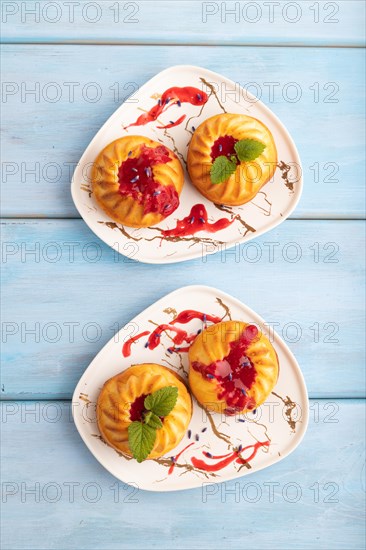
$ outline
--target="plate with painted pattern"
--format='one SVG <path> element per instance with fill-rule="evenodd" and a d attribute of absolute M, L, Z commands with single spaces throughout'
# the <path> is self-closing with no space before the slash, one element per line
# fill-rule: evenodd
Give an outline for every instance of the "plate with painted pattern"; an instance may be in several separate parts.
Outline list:
<path fill-rule="evenodd" d="M 179 289 L 160 299 L 125 325 L 106 345 L 93 360 L 80 379 L 73 396 L 73 413 L 76 426 L 82 438 L 93 455 L 109 472 L 122 481 L 144 490 L 159 491 L 179 490 L 201 487 L 203 483 L 216 483 L 238 478 L 270 466 L 288 456 L 301 442 L 308 424 L 308 400 L 306 386 L 299 366 L 294 356 L 282 339 L 271 329 L 260 316 L 235 298 L 217 289 L 204 286 L 187 286 Z M 134 364 L 149 362 L 163 365 L 177 372 L 184 380 L 188 381 L 188 366 L 187 347 L 174 345 L 172 338 L 176 333 L 167 328 L 158 331 L 160 335 L 159 344 L 153 349 L 148 349 L 149 336 L 162 324 L 169 326 L 179 313 L 188 310 L 198 311 L 203 314 L 182 325 L 175 323 L 173 327 L 186 331 L 188 339 L 216 320 L 231 319 L 255 324 L 271 341 L 278 356 L 280 367 L 279 377 L 276 386 L 266 402 L 254 411 L 230 417 L 204 410 L 193 397 L 193 413 L 189 429 L 181 442 L 168 456 L 140 463 L 117 452 L 103 441 L 96 422 L 96 404 L 99 393 L 105 381 Z M 239 448 L 242 461 L 237 461 Z"/>
<path fill-rule="evenodd" d="M 294 210 L 300 198 L 302 190 L 302 172 L 300 160 L 296 147 L 288 131 L 274 113 L 253 95 L 238 84 L 218 74 L 203 68 L 191 66 L 175 66 L 161 72 L 146 83 L 113 113 L 88 146 L 75 169 L 71 186 L 72 197 L 81 216 L 96 235 L 118 252 L 136 260 L 147 263 L 173 263 L 204 256 L 248 241 L 272 229 L 286 219 Z M 142 135 L 161 143 L 175 152 L 182 164 L 185 174 L 185 181 L 178 208 L 158 225 L 152 227 L 136 229 L 116 223 L 105 214 L 94 199 L 90 178 L 91 167 L 99 152 L 113 140 L 129 135 Z M 241 206 L 229 206 L 213 203 L 201 195 L 191 182 L 186 169 L 187 148 L 197 127 L 208 118 L 226 112 L 247 115 L 258 119 L 266 125 L 273 135 L 277 150 L 278 159 L 274 176 L 251 201 Z M 196 105 L 186 101 L 170 103 L 158 118 L 148 116 L 166 96 L 166 92 L 173 87 L 196 89 L 200 101 Z M 181 235 L 177 234 L 178 221 L 190 219 L 196 205 L 202 205 L 207 219 L 206 229 L 191 234 Z M 218 230 L 213 233 L 213 223 Z"/>

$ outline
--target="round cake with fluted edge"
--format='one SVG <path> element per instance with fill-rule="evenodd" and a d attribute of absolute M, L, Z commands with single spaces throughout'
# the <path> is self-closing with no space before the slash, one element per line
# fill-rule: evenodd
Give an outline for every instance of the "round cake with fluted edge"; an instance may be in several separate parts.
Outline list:
<path fill-rule="evenodd" d="M 277 151 L 273 137 L 269 129 L 261 122 L 255 118 L 245 115 L 228 113 L 213 116 L 202 123 L 194 132 L 188 150 L 187 164 L 190 177 L 196 188 L 208 199 L 217 204 L 222 204 L 234 206 L 246 203 L 253 199 L 260 190 L 273 176 L 277 166 Z M 227 172 L 227 177 L 223 176 L 221 183 L 212 183 L 212 166 L 218 157 L 227 157 L 226 165 L 235 167 Z M 260 153 L 251 161 L 241 161 L 236 148 L 239 141 L 243 144 L 242 158 L 253 152 L 253 142 L 261 144 L 259 149 Z M 225 174 L 225 164 L 223 170 Z"/>
<path fill-rule="evenodd" d="M 126 136 L 112 142 L 103 149 L 94 161 L 91 174 L 93 194 L 97 202 L 108 216 L 117 222 L 130 227 L 147 227 L 159 223 L 175 211 L 179 205 L 179 198 L 184 182 L 184 175 L 182 166 L 175 153 L 163 145 L 143 136 Z"/>
<path fill-rule="evenodd" d="M 172 411 L 162 419 L 163 427 L 156 431 L 156 438 L 154 446 L 148 457 L 150 459 L 161 457 L 177 446 L 185 435 L 192 415 L 192 402 L 190 394 L 178 374 L 159 364 L 147 363 L 132 366 L 106 381 L 99 395 L 97 405 L 97 420 L 99 429 L 104 441 L 119 452 L 132 456 L 128 440 L 128 428 L 131 423 L 141 419 L 144 411 L 144 401 L 147 396 L 169 385 L 178 388 L 178 395 L 176 403 Z"/>
<path fill-rule="evenodd" d="M 189 383 L 192 392 L 200 404 L 209 410 L 230 415 L 234 415 L 255 409 L 265 401 L 272 391 L 277 381 L 279 372 L 279 366 L 277 354 L 269 340 L 254 325 L 238 321 L 225 321 L 210 326 L 199 334 L 191 345 L 189 352 Z"/>

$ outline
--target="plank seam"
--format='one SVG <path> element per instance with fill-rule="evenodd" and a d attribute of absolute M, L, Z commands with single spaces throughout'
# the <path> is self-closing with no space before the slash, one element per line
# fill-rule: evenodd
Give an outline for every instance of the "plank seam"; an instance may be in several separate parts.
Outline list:
<path fill-rule="evenodd" d="M 136 46 L 141 47 L 150 46 L 165 47 L 163 46 L 176 47 L 189 46 L 214 47 L 238 47 L 281 48 L 302 48 L 357 49 L 365 49 L 365 44 L 361 42 L 357 44 L 341 44 L 332 43 L 326 44 L 312 43 L 308 44 L 286 43 L 267 43 L 267 44 L 251 42 L 244 43 L 235 41 L 229 43 L 216 41 L 217 42 L 160 42 L 151 40 L 145 42 L 123 41 L 115 41 L 103 42 L 83 40 L 78 41 L 74 40 L 54 41 L 35 41 L 7 40 L 5 39 L 0 42 L 1 45 L 56 46 L 54 45 L 65 46 L 73 45 L 78 46 Z"/>
<path fill-rule="evenodd" d="M 0 218 L 0 222 L 20 222 L 24 220 L 32 222 L 33 221 L 66 221 L 83 221 L 82 217 L 53 217 L 15 216 L 3 216 Z M 284 221 L 290 221 L 294 222 L 301 221 L 366 221 L 366 217 L 328 217 L 301 217 L 297 218 L 291 217 Z"/>

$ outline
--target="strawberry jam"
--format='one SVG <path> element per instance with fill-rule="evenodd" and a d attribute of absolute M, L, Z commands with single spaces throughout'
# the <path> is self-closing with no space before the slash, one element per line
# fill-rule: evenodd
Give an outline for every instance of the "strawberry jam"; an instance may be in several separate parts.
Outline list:
<path fill-rule="evenodd" d="M 149 331 L 144 332 L 136 335 L 132 337 L 123 344 L 122 352 L 122 356 L 127 357 L 131 355 L 131 345 L 135 342 L 137 342 L 141 337 L 149 335 Z"/>
<path fill-rule="evenodd" d="M 130 411 L 130 420 L 133 421 L 139 421 L 142 419 L 142 415 L 145 410 L 144 405 L 144 401 L 147 396 L 147 394 L 142 394 L 142 395 L 135 399 L 135 401 L 131 404 Z"/>
<path fill-rule="evenodd" d="M 211 149 L 211 158 L 213 163 L 217 157 L 221 156 L 225 156 L 229 158 L 233 155 L 237 155 L 234 147 L 238 140 L 231 136 L 227 135 L 218 138 L 214 143 Z"/>
<path fill-rule="evenodd" d="M 207 94 L 203 91 L 197 88 L 188 86 L 186 87 L 174 87 L 170 88 L 163 93 L 161 97 L 161 104 L 168 104 L 171 100 L 179 105 L 182 103 L 189 103 L 195 106 L 202 106 L 207 102 L 208 98 Z"/>
<path fill-rule="evenodd" d="M 270 441 L 260 442 L 259 441 L 253 445 L 250 445 L 243 448 L 241 447 L 231 453 L 224 455 L 214 456 L 207 452 L 203 451 L 203 455 L 210 459 L 219 460 L 219 461 L 212 464 L 209 464 L 202 460 L 195 457 L 191 457 L 191 461 L 194 467 L 207 472 L 216 472 L 221 470 L 231 463 L 235 461 L 237 463 L 242 465 L 247 464 L 255 457 L 260 447 L 269 447 Z M 253 449 L 252 453 L 247 458 L 243 458 L 242 455 L 244 451 L 249 449 Z"/>
<path fill-rule="evenodd" d="M 208 365 L 197 362 L 192 362 L 192 367 L 195 371 L 200 372 L 203 378 L 208 381 L 212 380 L 216 380 L 218 384 L 218 391 L 217 395 L 218 399 L 226 401 L 227 407 L 224 414 L 231 415 L 245 408 L 250 409 L 255 408 L 255 402 L 246 394 L 255 381 L 256 373 L 255 369 L 251 361 L 246 354 L 248 346 L 258 337 L 258 330 L 256 326 L 252 325 L 248 325 L 241 335 L 239 339 L 230 343 L 230 350 L 227 356 Z"/>
<path fill-rule="evenodd" d="M 168 149 L 163 145 L 153 148 L 142 145 L 139 156 L 127 158 L 120 166 L 118 171 L 119 189 L 120 194 L 126 196 L 130 196 L 140 204 L 144 206 L 144 214 L 152 212 L 167 216 L 176 210 L 179 204 L 179 196 L 174 185 L 164 186 L 155 180 L 152 168 L 154 165 L 165 164 L 171 161 Z"/>
<path fill-rule="evenodd" d="M 176 105 L 180 108 L 183 103 L 189 103 L 195 106 L 203 106 L 208 100 L 208 95 L 203 91 L 197 88 L 188 86 L 189 87 L 172 87 L 166 90 L 161 96 L 157 104 L 152 107 L 149 111 L 140 115 L 136 121 L 125 127 L 125 129 L 135 126 L 141 126 L 157 120 L 159 116 L 172 106 Z M 182 115 L 175 123 L 173 122 L 166 126 L 160 126 L 157 128 L 167 128 L 175 126 L 181 123 L 185 119 L 185 115 Z"/>
<path fill-rule="evenodd" d="M 194 319 L 198 319 L 204 322 L 208 322 L 217 323 L 221 321 L 221 318 L 216 316 L 204 313 L 194 310 L 184 310 L 178 314 L 176 318 L 170 323 L 173 324 L 179 323 L 180 324 L 185 324 L 189 322 Z"/>
<path fill-rule="evenodd" d="M 181 345 L 184 341 L 190 343 L 196 338 L 196 334 L 188 335 L 186 331 L 170 325 L 162 324 L 157 327 L 151 334 L 148 340 L 148 348 L 151 350 L 155 349 L 160 343 L 161 337 L 163 332 L 172 331 L 176 334 L 172 339 L 174 344 Z"/>
<path fill-rule="evenodd" d="M 190 214 L 181 220 L 178 220 L 175 228 L 162 231 L 162 235 L 166 237 L 180 237 L 197 234 L 197 232 L 204 231 L 214 233 L 226 228 L 232 224 L 237 218 L 230 220 L 226 218 L 222 218 L 213 223 L 209 223 L 206 207 L 202 204 L 197 204 L 192 207 Z"/>

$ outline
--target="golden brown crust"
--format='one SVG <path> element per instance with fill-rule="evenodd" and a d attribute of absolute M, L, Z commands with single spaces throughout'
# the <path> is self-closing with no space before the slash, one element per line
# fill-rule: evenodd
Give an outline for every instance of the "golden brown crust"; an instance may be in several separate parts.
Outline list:
<path fill-rule="evenodd" d="M 146 227 L 155 225 L 167 217 L 157 212 L 144 213 L 144 205 L 140 204 L 130 196 L 124 196 L 119 192 L 118 169 L 125 160 L 139 156 L 142 144 L 153 149 L 162 145 L 144 136 L 127 136 L 112 142 L 101 151 L 94 162 L 91 175 L 93 194 L 99 205 L 108 216 L 117 222 L 130 227 Z M 168 163 L 152 166 L 152 170 L 155 180 L 164 186 L 173 185 L 180 196 L 184 182 L 184 175 L 182 166 L 178 158 L 170 149 L 166 148 L 172 160 Z"/>
<path fill-rule="evenodd" d="M 192 415 L 192 401 L 189 393 L 177 374 L 166 367 L 156 364 L 149 363 L 132 366 L 108 380 L 104 385 L 100 393 L 97 404 L 97 419 L 100 432 L 105 442 L 120 452 L 132 456 L 128 443 L 128 427 L 131 423 L 130 414 L 130 406 L 140 395 L 147 395 L 167 386 L 174 386 L 178 388 L 178 398 L 174 409 L 163 419 L 163 428 L 157 430 L 155 446 L 147 459 L 152 459 L 160 457 L 167 453 L 178 445 L 186 432 Z"/>
<path fill-rule="evenodd" d="M 230 343 L 239 339 L 243 332 L 249 324 L 237 321 L 225 321 L 209 327 L 197 336 L 189 350 L 189 382 L 192 393 L 201 404 L 218 412 L 223 412 L 227 408 L 226 400 L 218 398 L 219 383 L 214 379 L 208 380 L 202 377 L 201 373 L 192 368 L 192 363 L 196 362 L 206 365 L 225 358 L 230 353 Z M 260 406 L 268 397 L 272 391 L 277 381 L 279 372 L 279 365 L 277 355 L 271 343 L 260 331 L 254 341 L 248 345 L 246 354 L 252 363 L 256 371 L 256 379 L 246 395 L 256 404 L 253 408 Z M 236 410 L 237 415 L 247 410 Z"/>
<path fill-rule="evenodd" d="M 277 161 L 277 153 L 272 134 L 264 124 L 255 118 L 244 115 L 225 113 L 227 114 L 216 115 L 203 122 L 194 133 L 189 147 L 187 161 L 189 174 L 193 183 L 204 196 L 215 203 L 230 205 L 239 205 L 249 202 L 272 177 L 276 169 Z M 211 149 L 216 139 L 226 135 L 231 136 L 238 140 L 251 139 L 263 142 L 266 146 L 263 152 L 255 161 L 238 164 L 236 171 L 226 181 L 219 184 L 212 184 L 210 176 L 210 169 L 212 165 Z"/>

